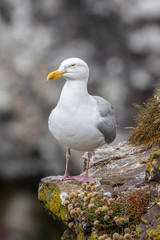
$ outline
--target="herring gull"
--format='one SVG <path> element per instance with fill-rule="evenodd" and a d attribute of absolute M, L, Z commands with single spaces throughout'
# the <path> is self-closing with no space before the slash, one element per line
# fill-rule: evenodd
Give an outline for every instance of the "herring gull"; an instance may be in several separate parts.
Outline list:
<path fill-rule="evenodd" d="M 67 149 L 66 156 L 66 166 L 64 175 L 59 177 L 53 177 L 53 179 L 62 180 L 67 180 L 74 179 L 80 182 L 89 182 L 94 179 L 88 176 L 88 171 L 90 159 L 94 150 L 98 148 L 106 143 L 111 143 L 115 139 L 116 135 L 116 128 L 115 113 L 110 103 L 106 100 L 99 96 L 93 96 L 89 94 L 87 89 L 87 85 L 89 74 L 89 69 L 87 64 L 82 60 L 78 58 L 68 58 L 61 63 L 60 67 L 56 71 L 52 72 L 48 75 L 47 80 L 52 80 L 59 77 L 63 77 L 67 80 L 62 90 L 60 97 L 56 107 L 52 111 L 49 117 L 48 123 L 49 129 L 54 137 L 61 143 L 65 145 Z M 85 173 L 77 176 L 70 176 L 68 171 L 68 167 L 70 156 L 70 149 L 87 152 L 87 164 Z"/>

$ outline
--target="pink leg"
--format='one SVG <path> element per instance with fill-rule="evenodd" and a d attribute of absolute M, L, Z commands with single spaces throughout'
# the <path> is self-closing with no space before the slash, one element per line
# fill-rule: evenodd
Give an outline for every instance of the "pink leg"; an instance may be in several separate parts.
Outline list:
<path fill-rule="evenodd" d="M 69 160 L 71 156 L 70 152 L 70 148 L 67 148 L 66 157 L 66 165 L 65 172 L 63 176 L 52 177 L 52 180 L 61 180 L 59 181 L 66 180 L 71 180 L 71 178 L 69 172 L 68 173 Z"/>
<path fill-rule="evenodd" d="M 64 180 L 68 177 L 70 176 L 69 171 L 68 173 L 69 161 L 71 156 L 70 152 L 70 148 L 67 148 L 66 157 L 66 166 L 64 176 L 63 174 L 63 179 L 61 180 Z"/>
<path fill-rule="evenodd" d="M 79 182 L 90 182 L 95 180 L 93 178 L 88 176 L 88 172 L 90 160 L 92 156 L 92 154 L 88 152 L 88 157 L 87 162 L 86 169 L 85 173 L 77 176 L 73 176 L 72 179 L 77 180 Z"/>

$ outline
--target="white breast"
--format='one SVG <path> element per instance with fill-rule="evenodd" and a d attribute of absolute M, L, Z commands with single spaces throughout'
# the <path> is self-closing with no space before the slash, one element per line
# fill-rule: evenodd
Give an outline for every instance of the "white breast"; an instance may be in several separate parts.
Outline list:
<path fill-rule="evenodd" d="M 99 115 L 95 107 L 92 103 L 92 101 L 88 104 L 82 102 L 77 108 L 77 104 L 72 104 L 72 107 L 65 105 L 66 106 L 60 105 L 58 105 L 51 113 L 49 117 L 49 128 L 54 137 L 60 142 L 62 143 L 66 146 L 76 150 L 83 151 L 91 151 L 100 145 L 101 145 L 105 144 L 104 137 L 98 129 L 97 130 L 96 124 L 97 120 L 99 117 Z"/>

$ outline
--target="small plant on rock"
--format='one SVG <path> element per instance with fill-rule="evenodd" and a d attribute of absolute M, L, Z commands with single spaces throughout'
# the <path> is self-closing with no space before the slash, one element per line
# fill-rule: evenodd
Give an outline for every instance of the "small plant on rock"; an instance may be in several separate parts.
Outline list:
<path fill-rule="evenodd" d="M 86 182 L 82 184 L 82 191 L 79 190 L 75 193 L 70 193 L 66 198 L 65 205 L 68 209 L 72 220 L 69 224 L 70 229 L 75 225 L 80 229 L 81 227 L 85 233 L 91 235 L 91 232 L 96 232 L 100 239 L 114 239 L 112 240 L 121 239 L 132 239 L 135 229 L 135 224 L 138 218 L 144 211 L 140 207 L 141 202 L 134 201 L 136 197 L 146 201 L 145 195 L 144 197 L 142 192 L 141 195 L 135 194 L 124 197 L 120 195 L 115 199 L 107 197 L 104 190 L 97 191 L 94 182 L 90 182 L 87 186 Z M 132 203 L 137 206 L 139 210 L 134 210 L 137 208 L 131 208 Z"/>

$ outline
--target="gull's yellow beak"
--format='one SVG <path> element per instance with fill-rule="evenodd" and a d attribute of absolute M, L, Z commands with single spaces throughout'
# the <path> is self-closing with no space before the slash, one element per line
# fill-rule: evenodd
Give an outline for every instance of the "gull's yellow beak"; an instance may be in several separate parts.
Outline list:
<path fill-rule="evenodd" d="M 62 77 L 65 72 L 59 72 L 57 69 L 56 71 L 49 73 L 47 77 L 47 80 L 54 80 L 55 78 Z"/>

